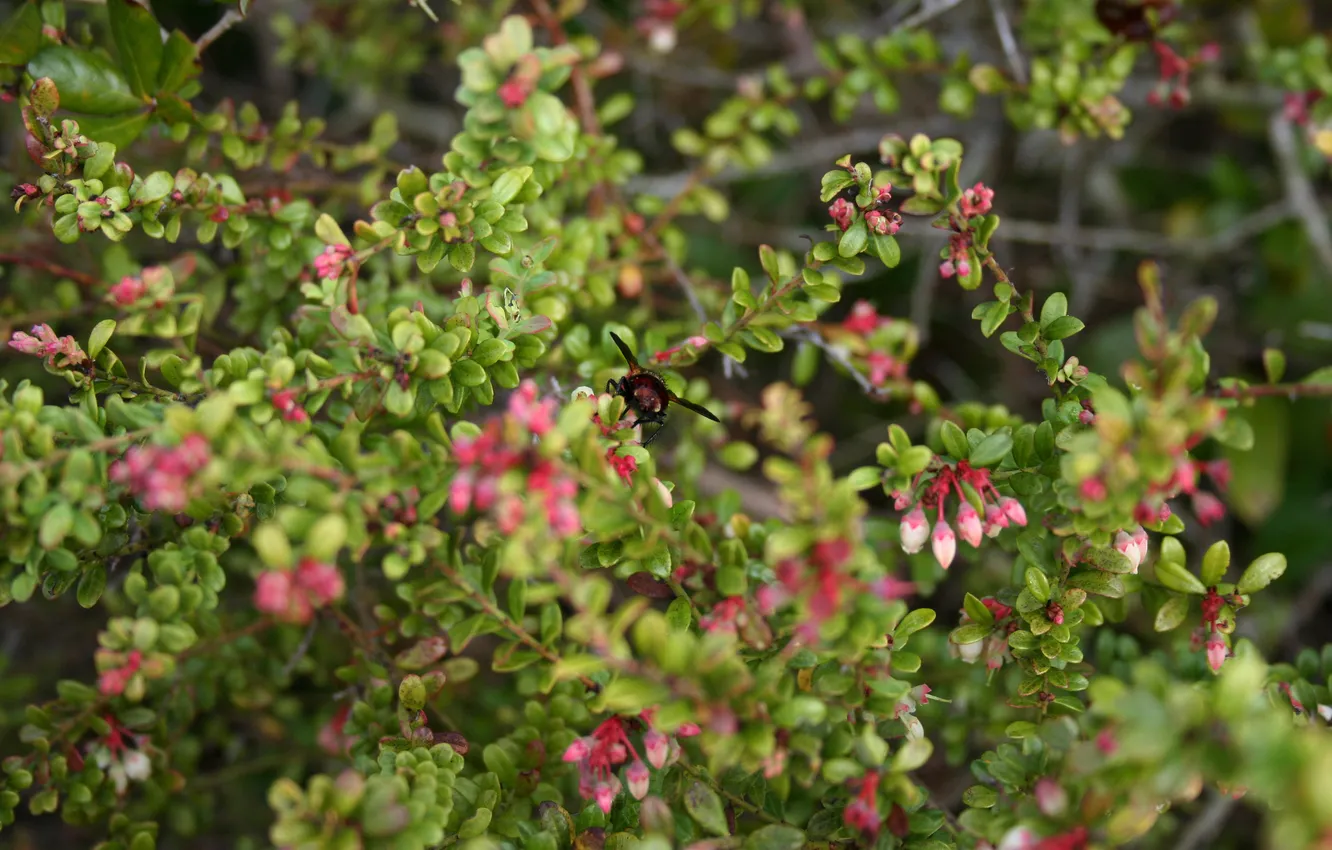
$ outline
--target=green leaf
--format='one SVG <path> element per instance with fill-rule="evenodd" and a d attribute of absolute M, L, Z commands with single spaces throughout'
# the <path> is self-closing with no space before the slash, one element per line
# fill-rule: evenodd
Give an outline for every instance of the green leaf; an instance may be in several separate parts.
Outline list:
<path fill-rule="evenodd" d="M 500 204 L 507 205 L 516 196 L 532 173 L 532 169 L 529 165 L 519 168 L 515 168 L 505 171 L 491 187 L 491 199 Z"/>
<path fill-rule="evenodd" d="M 972 450 L 969 459 L 970 463 L 976 467 L 988 467 L 999 463 L 1008 455 L 1013 445 L 1013 440 L 1010 434 L 1005 432 L 991 434 Z"/>
<path fill-rule="evenodd" d="M 981 323 L 981 330 L 984 337 L 988 338 L 994 334 L 1007 318 L 1009 314 L 1009 305 L 999 301 L 988 302 Z"/>
<path fill-rule="evenodd" d="M 129 0 L 106 0 L 112 38 L 116 45 L 120 64 L 130 88 L 136 94 L 142 96 L 156 92 L 163 55 L 163 46 L 159 26 L 152 13 L 145 7 Z"/>
<path fill-rule="evenodd" d="M 1158 559 L 1156 566 L 1156 577 L 1167 588 L 1183 593 L 1202 595 L 1206 593 L 1206 588 L 1197 576 L 1190 572 L 1183 566 L 1177 563 L 1163 559 Z"/>
<path fill-rule="evenodd" d="M 27 0 L 0 25 L 0 65 L 18 66 L 27 64 L 42 44 L 42 21 L 38 3 L 33 0 Z M 43 75 L 29 72 L 35 78 Z"/>
<path fill-rule="evenodd" d="M 992 630 L 992 626 L 985 626 L 978 623 L 971 623 L 959 627 L 951 632 L 949 637 L 951 642 L 958 645 L 965 645 L 978 642 L 988 637 Z"/>
<path fill-rule="evenodd" d="M 962 799 L 963 803 L 970 808 L 987 809 L 996 805 L 998 801 L 998 794 L 994 789 L 983 785 L 976 785 L 968 788 L 964 793 Z"/>
<path fill-rule="evenodd" d="M 85 570 L 80 580 L 76 596 L 79 605 L 86 609 L 94 607 L 99 600 L 106 587 L 107 579 L 105 567 L 100 563 L 94 563 Z"/>
<path fill-rule="evenodd" d="M 39 528 L 38 540 L 43 548 L 49 550 L 53 549 L 60 545 L 72 529 L 74 521 L 74 514 L 72 506 L 66 502 L 59 502 L 43 515 Z"/>
<path fill-rule="evenodd" d="M 752 444 L 742 441 L 736 441 L 727 444 L 718 454 L 718 458 L 724 466 L 741 472 L 751 467 L 758 460 L 759 452 Z"/>
<path fill-rule="evenodd" d="M 175 93 L 200 71 L 198 60 L 198 53 L 194 42 L 178 30 L 173 30 L 164 45 L 157 83 L 157 91 L 161 93 Z"/>
<path fill-rule="evenodd" d="M 692 622 L 692 610 L 687 599 L 683 598 L 675 598 L 668 607 L 665 616 L 667 623 L 673 632 L 687 632 Z"/>
<path fill-rule="evenodd" d="M 1201 571 L 1201 580 L 1204 585 L 1210 587 L 1219 583 L 1224 576 L 1229 566 L 1231 558 L 1230 548 L 1227 541 L 1221 540 L 1213 544 L 1205 554 Z"/>
<path fill-rule="evenodd" d="M 114 115 L 127 112 L 144 105 L 143 99 L 135 96 L 128 82 L 111 61 L 100 54 L 61 45 L 44 47 L 28 64 L 28 73 L 35 78 L 44 76 L 49 77 L 56 83 L 63 107 L 71 111 L 99 115 Z"/>
<path fill-rule="evenodd" d="M 873 251 L 887 268 L 894 268 L 899 265 L 901 258 L 901 249 L 895 237 L 885 234 L 873 234 Z"/>
<path fill-rule="evenodd" d="M 1158 610 L 1155 618 L 1154 627 L 1157 632 L 1168 632 L 1178 627 L 1184 620 L 1188 614 L 1189 602 L 1189 597 L 1184 595 L 1172 594 Z"/>
<path fill-rule="evenodd" d="M 117 322 L 113 319 L 106 319 L 99 322 L 90 334 L 87 352 L 90 358 L 95 360 L 106 345 L 117 327 Z"/>
<path fill-rule="evenodd" d="M 838 245 L 838 255 L 845 258 L 853 257 L 861 253 L 868 243 L 868 230 L 863 218 L 857 216 L 852 224 L 840 237 Z"/>
<path fill-rule="evenodd" d="M 936 618 L 936 613 L 931 609 L 925 608 L 910 611 L 900 622 L 894 630 L 893 634 L 896 641 L 900 641 L 926 628 L 933 623 Z"/>
<path fill-rule="evenodd" d="M 951 456 L 960 460 L 965 460 L 969 458 L 971 451 L 970 446 L 962 429 L 955 423 L 950 420 L 945 420 L 941 426 L 940 435 L 945 449 Z"/>
<path fill-rule="evenodd" d="M 1073 316 L 1062 316 L 1051 321 L 1049 325 L 1043 327 L 1041 333 L 1046 340 L 1052 341 L 1061 340 L 1076 334 L 1085 329 L 1085 323 Z"/>
<path fill-rule="evenodd" d="M 1125 592 L 1123 582 L 1118 575 L 1096 570 L 1084 570 L 1073 574 L 1065 583 L 1065 587 L 1082 589 L 1091 594 L 1100 595 L 1115 599 L 1122 598 Z"/>
<path fill-rule="evenodd" d="M 98 142 L 110 144 L 118 148 L 125 148 L 138 138 L 150 123 L 151 113 L 144 111 L 106 115 L 82 115 L 77 117 L 81 133 Z"/>
<path fill-rule="evenodd" d="M 903 773 L 918 769 L 928 761 L 933 751 L 933 745 L 930 739 L 925 737 L 906 740 L 905 744 L 895 753 L 892 764 L 894 772 Z"/>
<path fill-rule="evenodd" d="M 878 485 L 883 480 L 883 469 L 877 466 L 863 466 L 852 471 L 848 477 L 848 481 L 854 490 L 859 492 Z"/>
<path fill-rule="evenodd" d="M 1040 326 L 1044 329 L 1056 320 L 1067 315 L 1068 304 L 1066 296 L 1061 292 L 1055 292 L 1043 304 L 1040 316 Z"/>
<path fill-rule="evenodd" d="M 1286 358 L 1284 353 L 1277 349 L 1268 348 L 1263 351 L 1262 356 L 1266 375 L 1269 383 L 1279 383 L 1284 374 L 1286 366 Z"/>
<path fill-rule="evenodd" d="M 1040 568 L 1035 566 L 1029 566 L 1025 573 L 1025 584 L 1032 596 L 1042 603 L 1047 602 L 1050 598 L 1050 586 L 1048 578 Z"/>
<path fill-rule="evenodd" d="M 1236 586 L 1237 593 L 1246 594 L 1254 593 L 1265 588 L 1285 572 L 1287 565 L 1286 557 L 1279 553 L 1267 553 L 1254 560 L 1245 570 Z"/>
<path fill-rule="evenodd" d="M 685 807 L 689 815 L 705 830 L 715 836 L 729 836 L 729 830 L 721 799 L 709 786 L 695 779 L 685 793 Z"/>
<path fill-rule="evenodd" d="M 351 246 L 336 220 L 326 213 L 322 213 L 315 222 L 314 230 L 316 236 L 327 245 L 334 245 Z"/>
<path fill-rule="evenodd" d="M 1096 569 L 1112 573 L 1123 574 L 1133 572 L 1133 565 L 1124 554 L 1111 547 L 1093 547 L 1085 552 L 1082 557 L 1084 562 Z"/>
<path fill-rule="evenodd" d="M 805 833 L 798 829 L 789 826 L 772 824 L 763 827 L 750 834 L 745 840 L 742 850 L 801 850 L 805 842 Z"/>
<path fill-rule="evenodd" d="M 994 622 L 993 612 L 976 596 L 969 592 L 964 597 L 963 608 L 973 622 L 987 626 L 992 626 Z"/>

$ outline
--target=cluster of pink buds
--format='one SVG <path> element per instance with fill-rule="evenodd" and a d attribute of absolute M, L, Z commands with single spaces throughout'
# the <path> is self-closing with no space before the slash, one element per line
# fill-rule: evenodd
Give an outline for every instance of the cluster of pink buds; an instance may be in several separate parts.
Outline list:
<path fill-rule="evenodd" d="M 22 206 L 25 201 L 33 200 L 41 196 L 41 191 L 39 187 L 33 184 L 27 183 L 19 183 L 11 192 L 10 198 L 15 201 L 15 213 L 19 212 Z"/>
<path fill-rule="evenodd" d="M 1188 82 L 1190 71 L 1203 64 L 1215 61 L 1220 55 L 1219 45 L 1212 43 L 1204 45 L 1191 57 L 1186 58 L 1181 56 L 1167 44 L 1159 40 L 1152 43 L 1159 62 L 1159 79 L 1155 89 L 1149 94 L 1148 101 L 1156 107 L 1167 101 L 1171 107 L 1177 109 L 1183 108 L 1189 101 L 1190 97 Z"/>
<path fill-rule="evenodd" d="M 110 728 L 109 732 L 100 739 L 89 744 L 85 752 L 111 780 L 117 795 L 122 796 L 126 793 L 129 782 L 144 782 L 152 775 L 151 762 L 143 747 L 148 740 L 147 736 L 131 734 L 111 716 L 107 715 L 103 718 Z"/>
<path fill-rule="evenodd" d="M 700 730 L 696 724 L 683 724 L 672 737 L 652 728 L 653 710 L 649 709 L 640 714 L 636 721 L 614 716 L 602 722 L 590 736 L 577 739 L 563 753 L 563 762 L 577 764 L 579 772 L 579 793 L 584 799 L 593 800 L 608 815 L 616 797 L 627 787 L 634 799 L 641 800 L 646 796 L 650 780 L 647 764 L 658 770 L 675 763 L 681 754 L 677 737 L 686 737 L 699 734 Z M 640 722 L 647 730 L 643 736 L 642 743 L 647 765 L 640 757 L 628 735 L 627 724 Z M 627 762 L 622 784 L 614 768 Z"/>
<path fill-rule="evenodd" d="M 515 75 L 504 82 L 498 89 L 498 94 L 501 100 L 507 108 L 514 109 L 521 107 L 532 93 L 532 88 L 523 77 Z"/>
<path fill-rule="evenodd" d="M 875 190 L 875 196 L 870 207 L 864 214 L 866 226 L 870 233 L 878 235 L 895 235 L 900 229 L 903 219 L 897 211 L 883 209 L 892 199 L 892 184 L 887 184 Z M 838 197 L 828 208 L 829 215 L 842 231 L 847 230 L 854 221 L 856 206 L 844 197 Z"/>
<path fill-rule="evenodd" d="M 142 651 L 135 649 L 125 655 L 123 663 L 118 666 L 111 667 L 101 672 L 98 685 L 100 692 L 105 696 L 116 696 L 124 693 L 132 678 L 141 668 L 143 661 Z"/>
<path fill-rule="evenodd" d="M 859 787 L 857 795 L 844 809 L 844 821 L 847 827 L 873 836 L 877 834 L 882 822 L 878 809 L 877 793 L 881 778 L 877 771 L 869 771 L 864 777 L 858 780 Z"/>
<path fill-rule="evenodd" d="M 945 279 L 951 278 L 955 275 L 965 278 L 971 274 L 970 255 L 971 238 L 969 233 L 954 233 L 950 235 L 948 244 L 943 250 L 942 254 L 944 258 L 939 267 L 940 275 Z"/>
<path fill-rule="evenodd" d="M 537 387 L 532 381 L 524 381 L 510 398 L 508 410 L 504 417 L 491 419 L 479 437 L 458 439 L 454 445 L 454 457 L 460 467 L 450 487 L 450 505 L 455 514 L 461 514 L 473 507 L 482 511 L 492 511 L 502 533 L 511 534 L 527 519 L 530 507 L 539 505 L 545 522 L 558 536 L 568 537 L 581 532 L 581 521 L 574 499 L 577 494 L 577 483 L 553 461 L 536 456 L 532 450 L 532 437 L 544 435 L 553 428 L 556 404 L 553 399 L 537 400 Z M 501 493 L 501 479 L 512 471 L 525 474 L 525 485 L 516 491 Z"/>
<path fill-rule="evenodd" d="M 989 213 L 992 208 L 992 204 L 995 194 L 994 190 L 979 182 L 974 187 L 964 190 L 959 203 L 960 209 L 964 217 L 971 218 Z"/>
<path fill-rule="evenodd" d="M 888 576 L 865 582 L 847 574 L 845 567 L 852 555 L 851 543 L 843 539 L 830 539 L 815 544 L 808 559 L 788 558 L 779 563 L 775 570 L 777 582 L 760 587 L 755 594 L 759 614 L 767 618 L 788 602 L 799 599 L 806 600 L 807 608 L 804 619 L 796 630 L 806 640 L 815 641 L 821 624 L 841 610 L 841 600 L 863 592 L 873 593 L 886 601 L 903 598 L 914 592 L 914 585 Z"/>
<path fill-rule="evenodd" d="M 1299 126 L 1307 126 L 1311 120 L 1310 109 L 1325 96 L 1321 91 L 1315 89 L 1303 92 L 1289 92 L 1284 96 L 1283 115 L 1287 120 Z"/>
<path fill-rule="evenodd" d="M 983 536 L 994 537 L 1011 524 L 1024 527 L 1027 523 L 1026 511 L 1018 500 L 1001 495 L 991 483 L 989 469 L 973 468 L 965 459 L 954 467 L 944 466 L 925 487 L 923 493 L 900 522 L 900 538 L 903 551 L 914 555 L 930 540 L 933 554 L 942 568 L 948 569 L 954 559 L 958 534 L 971 546 L 980 547 Z M 947 501 L 955 491 L 958 502 L 955 518 L 958 528 L 957 535 L 944 517 Z M 965 496 L 962 484 L 970 485 L 980 496 L 985 511 L 984 518 Z M 903 510 L 913 503 L 906 494 L 896 493 L 895 509 Z M 936 511 L 937 518 L 932 535 L 926 510 Z M 913 492 L 920 479 L 919 474 L 912 486 Z"/>
<path fill-rule="evenodd" d="M 124 484 L 137 496 L 146 510 L 176 513 L 184 510 L 196 489 L 194 476 L 207 465 L 210 459 L 209 444 L 201 434 L 189 434 L 175 447 L 150 445 L 131 447 L 123 460 L 116 461 L 110 466 L 109 477 L 114 482 Z"/>
<path fill-rule="evenodd" d="M 323 252 L 314 259 L 314 267 L 317 277 L 326 280 L 337 280 L 342 273 L 346 262 L 352 257 L 354 252 L 349 245 L 341 244 L 327 245 Z"/>
<path fill-rule="evenodd" d="M 1200 604 L 1202 613 L 1200 627 L 1190 636 L 1193 650 L 1205 649 L 1208 666 L 1215 672 L 1219 672 L 1230 653 L 1224 633 L 1228 624 L 1219 617 L 1226 603 L 1234 601 L 1238 605 L 1238 597 L 1228 598 L 1218 594 L 1215 587 L 1209 587 Z"/>
<path fill-rule="evenodd" d="M 174 279 L 166 269 L 160 266 L 145 268 L 139 276 L 125 276 L 116 284 L 111 287 L 106 297 L 109 302 L 121 307 L 128 307 L 145 301 L 151 296 L 151 306 L 159 307 L 166 303 L 175 293 Z"/>
<path fill-rule="evenodd" d="M 1146 559 L 1149 551 L 1149 539 L 1145 530 L 1140 526 L 1136 526 L 1131 530 L 1121 530 L 1117 533 L 1114 543 L 1115 549 L 1125 556 L 1132 565 L 1132 573 L 1136 575 L 1140 566 Z"/>
<path fill-rule="evenodd" d="M 272 404 L 286 422 L 304 422 L 309 421 L 309 414 L 297 401 L 297 391 L 292 389 L 285 389 L 272 394 Z"/>
<path fill-rule="evenodd" d="M 949 656 L 958 658 L 969 665 L 983 658 L 989 671 L 999 669 L 1008 657 L 1009 651 L 1007 640 L 1009 634 L 1018 629 L 1019 624 L 1013 616 L 1014 609 L 991 597 L 983 597 L 980 602 L 993 614 L 995 628 L 991 635 L 984 640 L 966 644 L 949 644 Z M 1063 614 L 1057 603 L 1052 601 L 1047 607 L 1047 617 L 1062 624 Z M 965 609 L 960 613 L 959 626 L 974 622 Z"/>
<path fill-rule="evenodd" d="M 304 558 L 294 570 L 271 570 L 261 573 L 257 580 L 253 600 L 257 610 L 289 623 L 307 624 L 315 611 L 341 599 L 345 592 L 345 583 L 342 575 L 335 565 Z"/>
<path fill-rule="evenodd" d="M 84 362 L 89 358 L 72 336 L 58 337 L 49 325 L 41 324 L 33 327 L 30 334 L 19 331 L 13 333 L 8 346 L 21 353 L 46 358 L 48 365 L 54 368 L 63 368 Z"/>

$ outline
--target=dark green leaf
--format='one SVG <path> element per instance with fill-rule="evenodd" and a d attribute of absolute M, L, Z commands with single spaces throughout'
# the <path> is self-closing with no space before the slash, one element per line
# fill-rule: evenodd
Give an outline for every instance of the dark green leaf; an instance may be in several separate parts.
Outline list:
<path fill-rule="evenodd" d="M 999 463 L 1007 456 L 1013 445 L 1013 441 L 1010 433 L 1001 432 L 990 435 L 971 451 L 969 460 L 972 465 L 978 467 L 988 467 Z"/>
<path fill-rule="evenodd" d="M 151 114 L 147 112 L 134 112 L 112 115 L 83 115 L 78 117 L 81 132 L 95 141 L 112 144 L 118 149 L 122 149 L 138 138 L 150 122 Z"/>
<path fill-rule="evenodd" d="M 144 101 L 135 95 L 124 77 L 111 61 L 100 54 L 61 45 L 46 47 L 35 56 L 28 65 L 28 72 L 34 77 L 48 76 L 57 84 L 62 106 L 67 110 L 95 115 L 115 115 L 128 112 L 144 105 Z M 95 136 L 85 130 L 85 134 L 99 141 Z"/>
<path fill-rule="evenodd" d="M 691 817 L 708 832 L 716 836 L 725 836 L 730 833 L 720 797 L 709 787 L 701 781 L 694 780 L 685 793 L 685 807 Z"/>
<path fill-rule="evenodd" d="M 868 243 L 868 230 L 863 217 L 857 216 L 852 224 L 840 237 L 838 245 L 838 254 L 845 258 L 854 257 L 863 251 Z"/>
<path fill-rule="evenodd" d="M 873 234 L 873 241 L 874 251 L 887 268 L 896 268 L 900 262 L 901 256 L 901 249 L 894 236 L 883 234 Z"/>
<path fill-rule="evenodd" d="M 804 846 L 805 836 L 801 830 L 788 826 L 775 824 L 762 827 L 747 837 L 743 846 L 743 850 L 800 850 Z"/>
<path fill-rule="evenodd" d="M 157 82 L 157 91 L 163 93 L 175 93 L 199 72 L 198 55 L 194 42 L 178 30 L 173 30 L 164 45 Z"/>
<path fill-rule="evenodd" d="M 960 460 L 967 460 L 971 453 L 970 446 L 961 428 L 955 423 L 946 419 L 941 426 L 940 434 L 945 450 L 952 456 Z"/>
<path fill-rule="evenodd" d="M 27 0 L 0 25 L 0 65 L 18 66 L 26 64 L 41 47 L 42 22 L 40 11 L 36 0 Z M 37 73 L 31 73 L 34 78 L 43 76 Z"/>
<path fill-rule="evenodd" d="M 163 45 L 158 24 L 153 15 L 148 9 L 132 0 L 108 0 L 107 5 L 111 34 L 116 45 L 121 67 L 131 90 L 138 95 L 149 95 L 157 91 L 158 79 L 163 57 Z"/>
<path fill-rule="evenodd" d="M 1094 568 L 1102 571 L 1119 574 L 1130 573 L 1134 571 L 1133 563 L 1123 554 L 1117 550 L 1109 547 L 1095 547 L 1086 551 L 1083 555 L 1083 561 Z"/>
<path fill-rule="evenodd" d="M 1075 317 L 1065 315 L 1058 317 L 1042 328 L 1042 336 L 1049 341 L 1061 340 L 1076 334 L 1083 330 L 1085 326 L 1083 322 Z"/>

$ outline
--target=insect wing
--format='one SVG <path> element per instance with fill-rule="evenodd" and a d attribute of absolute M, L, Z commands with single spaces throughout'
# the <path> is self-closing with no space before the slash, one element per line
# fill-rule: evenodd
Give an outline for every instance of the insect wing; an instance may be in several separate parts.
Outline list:
<path fill-rule="evenodd" d="M 636 372 L 642 370 L 635 356 L 623 340 L 614 332 L 610 332 L 610 336 L 617 346 L 628 364 L 631 372 Z"/>
<path fill-rule="evenodd" d="M 702 406 L 672 394 L 670 397 L 671 402 L 690 410 L 712 421 L 720 423 L 720 420 L 711 412 Z"/>

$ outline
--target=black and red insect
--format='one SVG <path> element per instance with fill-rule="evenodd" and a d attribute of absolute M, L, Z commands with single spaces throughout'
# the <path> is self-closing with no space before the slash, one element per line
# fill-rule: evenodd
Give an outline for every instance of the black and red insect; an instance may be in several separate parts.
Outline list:
<path fill-rule="evenodd" d="M 634 411 L 637 424 L 655 424 L 659 426 L 641 443 L 645 447 L 654 441 L 666 424 L 668 406 L 673 403 L 720 424 L 719 419 L 707 409 L 672 393 L 661 376 L 643 368 L 624 341 L 611 331 L 610 336 L 621 352 L 629 367 L 628 373 L 618 380 L 608 380 L 606 392 L 622 397 L 630 409 Z"/>

